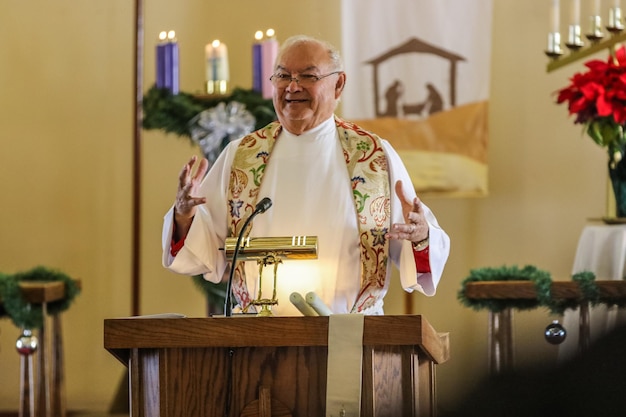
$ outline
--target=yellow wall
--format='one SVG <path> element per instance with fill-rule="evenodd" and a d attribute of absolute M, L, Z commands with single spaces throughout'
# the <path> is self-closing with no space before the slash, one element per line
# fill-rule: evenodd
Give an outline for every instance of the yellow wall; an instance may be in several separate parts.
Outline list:
<path fill-rule="evenodd" d="M 0 18 L 0 142 L 0 188 L 3 197 L 0 206 L 0 272 L 13 273 L 41 264 L 59 269 L 83 281 L 83 292 L 64 317 L 67 400 L 69 409 L 107 410 L 124 376 L 124 367 L 102 348 L 102 320 L 130 314 L 132 196 L 133 6 L 130 0 L 34 0 L 5 3 Z M 551 272 L 556 279 L 568 279 L 579 234 L 588 218 L 605 214 L 606 156 L 568 120 L 566 109 L 553 103 L 552 92 L 563 86 L 581 64 L 546 74 L 544 50 L 549 13 L 544 1 L 494 0 L 489 162 L 490 196 L 472 199 L 424 198 L 452 239 L 452 252 L 436 297 L 413 296 L 414 313 L 424 314 L 437 330 L 450 332 L 452 359 L 438 368 L 439 400 L 443 410 L 487 372 L 486 313 L 463 308 L 455 298 L 461 282 L 473 267 L 534 264 Z M 274 27 L 280 40 L 299 32 L 324 37 L 340 46 L 339 1 L 329 0 L 311 2 L 239 0 L 221 2 L 202 0 L 148 0 L 146 6 L 145 87 L 154 82 L 154 40 L 159 30 L 176 29 L 181 46 L 181 88 L 189 92 L 200 91 L 203 81 L 203 45 L 217 36 L 229 45 L 232 84 L 250 88 L 250 45 L 254 30 Z M 184 140 L 157 132 L 145 132 L 142 145 L 141 314 L 177 312 L 200 317 L 205 311 L 203 298 L 190 279 L 167 272 L 160 266 L 160 230 L 162 217 L 174 198 L 178 171 L 190 155 L 199 151 Z M 521 364 L 553 359 L 556 349 L 543 340 L 543 330 L 552 318 L 544 311 L 517 313 L 515 320 L 517 362 Z M 19 362 L 14 346 L 19 332 L 8 319 L 0 322 L 0 409 L 17 409 Z M 402 313 L 403 297 L 395 282 L 386 304 L 387 314 Z"/>

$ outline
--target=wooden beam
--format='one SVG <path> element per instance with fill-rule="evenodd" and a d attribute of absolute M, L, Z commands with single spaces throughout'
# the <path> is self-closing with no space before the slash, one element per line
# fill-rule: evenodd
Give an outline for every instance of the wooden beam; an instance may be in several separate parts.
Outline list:
<path fill-rule="evenodd" d="M 474 282 L 467 283 L 465 289 L 465 296 L 470 299 L 536 299 L 537 295 L 534 283 L 530 281 L 523 281 L 496 281 Z M 560 299 L 583 299 L 584 295 L 581 291 L 578 283 L 573 281 L 553 281 L 551 290 L 553 298 Z M 601 280 L 596 282 L 601 297 L 609 297 L 619 299 L 626 299 L 626 281 L 620 280 Z"/>

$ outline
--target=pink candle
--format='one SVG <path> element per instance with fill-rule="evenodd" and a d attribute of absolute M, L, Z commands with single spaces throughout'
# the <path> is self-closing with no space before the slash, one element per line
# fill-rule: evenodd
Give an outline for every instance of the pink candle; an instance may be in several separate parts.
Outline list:
<path fill-rule="evenodd" d="M 269 79 L 274 72 L 275 61 L 278 54 L 279 43 L 275 38 L 273 29 L 269 29 L 265 34 L 269 37 L 261 43 L 261 58 L 262 60 L 261 77 L 262 97 L 268 99 L 272 97 L 273 87 Z"/>

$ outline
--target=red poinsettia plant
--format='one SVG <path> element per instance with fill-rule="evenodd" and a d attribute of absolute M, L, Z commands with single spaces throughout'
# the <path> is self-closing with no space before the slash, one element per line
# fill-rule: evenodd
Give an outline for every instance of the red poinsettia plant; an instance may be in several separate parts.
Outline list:
<path fill-rule="evenodd" d="M 616 156 L 621 159 L 621 150 L 626 142 L 624 131 L 626 124 L 626 50 L 623 46 L 613 52 L 607 61 L 599 60 L 592 60 L 585 63 L 588 71 L 575 74 L 570 80 L 570 85 L 558 91 L 557 104 L 567 103 L 570 115 L 576 115 L 575 123 L 584 125 L 587 134 L 600 146 L 606 147 L 612 160 Z"/>

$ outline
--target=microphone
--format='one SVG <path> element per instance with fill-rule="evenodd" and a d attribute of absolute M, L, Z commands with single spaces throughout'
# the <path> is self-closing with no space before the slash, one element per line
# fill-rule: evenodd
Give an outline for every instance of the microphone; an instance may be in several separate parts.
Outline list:
<path fill-rule="evenodd" d="M 238 236 L 236 245 L 234 249 L 229 278 L 227 284 L 226 295 L 224 309 L 224 314 L 227 318 L 232 316 L 232 304 L 231 300 L 232 294 L 232 284 L 237 258 L 242 240 L 248 226 L 252 219 L 257 215 L 266 212 L 272 205 L 272 200 L 268 197 L 266 197 L 256 204 L 255 209 L 252 213 L 246 220 Z"/>
<path fill-rule="evenodd" d="M 255 214 L 263 213 L 269 209 L 272 205 L 272 200 L 268 197 L 266 197 L 256 204 L 255 211 L 251 216 L 251 217 L 257 215 Z"/>

